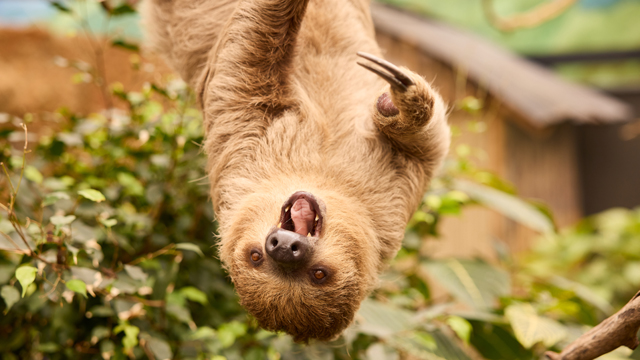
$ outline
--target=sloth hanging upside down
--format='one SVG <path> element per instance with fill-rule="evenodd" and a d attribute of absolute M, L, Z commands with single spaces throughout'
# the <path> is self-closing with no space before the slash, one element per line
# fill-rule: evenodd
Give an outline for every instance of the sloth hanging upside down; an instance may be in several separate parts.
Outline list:
<path fill-rule="evenodd" d="M 289 332 L 296 341 L 336 339 L 351 322 L 362 301 L 376 285 L 379 273 L 400 248 L 405 227 L 448 149 L 450 136 L 445 105 L 436 91 L 421 76 L 382 60 L 375 38 L 368 0 L 145 0 L 143 14 L 148 40 L 196 91 L 204 115 L 205 141 L 212 200 L 219 225 L 221 259 L 235 285 L 243 306 L 268 330 Z"/>

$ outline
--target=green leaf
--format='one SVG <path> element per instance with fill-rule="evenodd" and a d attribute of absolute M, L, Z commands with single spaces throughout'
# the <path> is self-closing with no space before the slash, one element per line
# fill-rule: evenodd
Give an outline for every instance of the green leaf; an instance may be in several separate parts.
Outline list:
<path fill-rule="evenodd" d="M 90 200 L 98 203 L 106 200 L 105 197 L 100 191 L 92 189 L 85 189 L 83 190 L 78 191 L 79 195 L 84 197 Z"/>
<path fill-rule="evenodd" d="M 129 14 L 134 14 L 137 12 L 136 11 L 133 7 L 126 3 L 123 3 L 110 11 L 111 16 L 119 16 Z"/>
<path fill-rule="evenodd" d="M 197 245 L 190 243 L 178 243 L 176 246 L 177 249 L 183 250 L 187 250 L 195 252 L 201 256 L 202 257 L 204 257 L 204 253 L 202 251 Z"/>
<path fill-rule="evenodd" d="M 112 45 L 116 47 L 120 47 L 125 49 L 128 50 L 135 51 L 139 51 L 139 46 L 136 44 L 129 42 L 126 41 L 122 39 L 116 39 L 112 41 Z"/>
<path fill-rule="evenodd" d="M 94 284 L 98 285 L 102 280 L 102 275 L 99 271 L 89 268 L 83 267 L 71 266 L 70 268 L 73 279 L 77 279 L 80 280 L 86 284 Z"/>
<path fill-rule="evenodd" d="M 52 0 L 51 5 L 57 9 L 62 12 L 70 13 L 72 12 L 70 8 L 69 8 L 61 2 L 59 1 L 53 1 Z"/>
<path fill-rule="evenodd" d="M 43 182 L 43 176 L 35 167 L 31 166 L 26 166 L 24 170 L 24 175 L 27 179 L 39 184 Z"/>
<path fill-rule="evenodd" d="M 167 304 L 166 309 L 167 313 L 171 315 L 180 321 L 186 324 L 191 324 L 193 321 L 191 314 L 185 307 L 178 305 L 180 304 L 170 303 L 172 304 Z"/>
<path fill-rule="evenodd" d="M 456 334 L 457 336 L 465 342 L 465 344 L 469 344 L 471 332 L 472 332 L 472 327 L 470 323 L 466 320 L 458 316 L 449 316 L 446 321 L 446 322 Z"/>
<path fill-rule="evenodd" d="M 3 299 L 6 305 L 6 311 L 10 310 L 10 309 L 15 303 L 19 301 L 20 297 L 20 293 L 15 287 L 8 285 L 6 285 L 2 287 L 0 291 L 0 295 Z"/>
<path fill-rule="evenodd" d="M 16 269 L 15 275 L 22 287 L 22 297 L 24 297 L 27 290 L 28 286 L 34 282 L 36 276 L 37 270 L 35 267 L 29 266 L 23 266 Z"/>
<path fill-rule="evenodd" d="M 76 216 L 72 215 L 68 215 L 66 216 L 53 216 L 50 218 L 50 222 L 55 225 L 60 226 L 67 225 L 73 222 L 76 218 Z"/>
<path fill-rule="evenodd" d="M 5 284 L 9 282 L 9 281 L 13 276 L 14 275 L 16 266 L 13 264 L 4 264 L 0 263 L 0 284 Z M 4 237 L 0 235 L 0 239 Z M 2 221 L 0 219 L 0 225 Z M 1 249 L 1 245 L 0 243 L 0 247 Z"/>
<path fill-rule="evenodd" d="M 247 328 L 246 324 L 235 321 L 231 321 L 233 322 L 222 324 L 217 332 L 218 338 L 224 349 L 230 346 L 235 342 L 236 338 L 240 337 L 246 334 Z"/>
<path fill-rule="evenodd" d="M 103 354 L 104 358 L 107 359 L 111 358 L 114 353 L 116 345 L 110 340 L 107 339 L 100 342 L 100 353 Z"/>
<path fill-rule="evenodd" d="M 86 285 L 83 281 L 76 279 L 72 279 L 74 280 L 68 280 L 66 283 L 66 287 L 70 290 L 82 295 L 86 298 L 87 298 Z"/>
<path fill-rule="evenodd" d="M 564 339 L 567 335 L 566 329 L 559 323 L 549 318 L 539 316 L 531 304 L 516 304 L 508 306 L 505 310 L 505 316 L 509 321 L 518 340 L 525 348 L 529 349 L 539 342 L 542 342 L 547 348 L 552 346 Z"/>
<path fill-rule="evenodd" d="M 143 282 L 147 280 L 148 276 L 140 267 L 128 265 L 125 265 L 124 268 L 128 275 L 135 280 L 138 280 Z"/>
<path fill-rule="evenodd" d="M 97 342 L 101 340 L 108 337 L 110 333 L 110 329 L 104 326 L 97 326 L 92 329 L 91 334 L 91 343 L 94 344 L 99 343 Z"/>
<path fill-rule="evenodd" d="M 478 184 L 463 180 L 455 180 L 454 187 L 470 196 L 474 200 L 492 209 L 517 222 L 542 233 L 550 233 L 554 231 L 554 225 L 548 217 L 534 206 L 514 196 L 487 186 Z"/>
<path fill-rule="evenodd" d="M 484 359 L 531 359 L 535 359 L 532 352 L 525 349 L 515 337 L 511 328 L 509 325 L 498 325 L 474 323 L 478 325 L 473 328 L 472 344 L 482 355 Z"/>
<path fill-rule="evenodd" d="M 173 358 L 173 354 L 171 348 L 167 342 L 163 340 L 156 338 L 149 338 L 146 344 L 148 348 L 155 356 L 156 360 L 168 360 Z"/>
<path fill-rule="evenodd" d="M 120 184 L 124 187 L 126 191 L 129 195 L 133 195 L 140 196 L 144 194 L 144 188 L 141 182 L 136 179 L 133 175 L 128 173 L 121 172 L 117 174 L 117 179 Z"/>
<path fill-rule="evenodd" d="M 110 228 L 116 225 L 119 222 L 115 219 L 100 219 L 100 221 L 105 227 Z"/>
<path fill-rule="evenodd" d="M 362 304 L 358 312 L 358 317 L 362 319 L 358 324 L 357 329 L 362 333 L 380 337 L 386 338 L 396 333 L 411 329 L 413 325 L 412 321 L 414 316 L 411 312 L 370 299 L 366 299 Z"/>
<path fill-rule="evenodd" d="M 46 195 L 42 205 L 44 206 L 48 206 L 53 204 L 60 200 L 66 199 L 64 200 L 66 200 L 70 199 L 69 195 L 63 192 L 53 192 L 55 193 L 48 194 Z"/>
<path fill-rule="evenodd" d="M 205 305 L 209 302 L 205 293 L 196 288 L 191 286 L 186 286 L 188 287 L 184 287 L 179 290 L 180 294 L 192 301 L 197 302 L 203 305 Z"/>
<path fill-rule="evenodd" d="M 431 360 L 471 360 L 471 357 L 459 346 L 447 336 L 438 330 L 430 332 L 418 331 L 414 331 L 398 334 L 389 339 L 388 344 L 402 352 L 409 354 L 418 359 Z"/>
<path fill-rule="evenodd" d="M 117 334 L 124 331 L 125 335 L 122 341 L 123 346 L 126 351 L 130 350 L 138 344 L 138 335 L 140 331 L 138 327 L 131 325 L 126 322 L 121 322 L 118 326 L 114 328 L 113 333 Z"/>
<path fill-rule="evenodd" d="M 508 273 L 489 264 L 479 260 L 459 260 L 451 259 L 444 261 L 428 261 L 422 263 L 422 268 L 424 272 L 434 279 L 452 294 L 457 299 L 475 308 L 484 309 L 491 308 L 495 303 L 498 297 L 510 294 L 510 279 Z"/>
<path fill-rule="evenodd" d="M 207 326 L 201 326 L 193 333 L 188 336 L 191 340 L 207 339 L 211 339 L 215 337 L 217 332 L 213 329 Z"/>

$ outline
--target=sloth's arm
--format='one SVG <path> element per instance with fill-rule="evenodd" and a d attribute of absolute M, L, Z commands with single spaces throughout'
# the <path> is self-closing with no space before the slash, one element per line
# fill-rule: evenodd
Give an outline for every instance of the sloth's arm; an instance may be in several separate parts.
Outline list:
<path fill-rule="evenodd" d="M 213 51 L 207 74 L 202 81 L 202 98 L 205 109 L 219 109 L 225 112 L 236 110 L 243 112 L 254 109 L 263 114 L 281 111 L 290 105 L 290 94 L 289 77 L 296 39 L 309 0 L 241 0 L 237 5 L 235 10 Z"/>
<path fill-rule="evenodd" d="M 440 95 L 420 76 L 407 69 L 398 67 L 384 60 L 365 53 L 359 53 L 360 56 L 374 63 L 376 67 L 366 63 L 359 63 L 360 65 L 373 72 L 389 83 L 388 91 L 379 96 L 374 106 L 373 121 L 380 132 L 384 134 L 396 147 L 405 152 L 429 162 L 437 163 L 446 154 L 450 140 L 450 131 L 446 119 L 446 107 Z"/>

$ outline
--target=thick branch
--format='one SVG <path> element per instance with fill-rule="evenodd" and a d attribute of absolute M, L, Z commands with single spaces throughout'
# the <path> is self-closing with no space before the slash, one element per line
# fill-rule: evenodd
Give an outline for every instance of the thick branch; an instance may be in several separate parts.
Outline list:
<path fill-rule="evenodd" d="M 634 350 L 640 344 L 637 337 L 637 333 L 640 327 L 640 292 L 638 292 L 622 309 L 577 339 L 564 349 L 560 354 L 553 352 L 546 352 L 546 358 L 552 360 L 591 360 L 610 352 L 621 346 L 626 346 Z"/>

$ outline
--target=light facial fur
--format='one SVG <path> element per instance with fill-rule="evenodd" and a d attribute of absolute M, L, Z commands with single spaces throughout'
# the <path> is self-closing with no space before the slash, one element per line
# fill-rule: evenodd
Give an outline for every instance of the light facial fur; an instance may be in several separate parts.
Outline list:
<path fill-rule="evenodd" d="M 149 44 L 196 90 L 204 116 L 211 195 L 220 230 L 220 256 L 235 285 L 243 305 L 265 329 L 290 333 L 296 341 L 330 340 L 338 336 L 352 322 L 362 300 L 376 286 L 378 274 L 401 247 L 405 227 L 450 145 L 445 103 L 424 79 L 408 70 L 380 62 L 367 0 L 145 0 L 142 11 Z"/>

